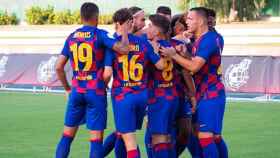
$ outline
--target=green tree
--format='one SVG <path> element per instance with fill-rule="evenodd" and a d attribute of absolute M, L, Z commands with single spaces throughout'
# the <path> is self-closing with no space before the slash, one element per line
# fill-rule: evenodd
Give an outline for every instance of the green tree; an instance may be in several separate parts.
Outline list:
<path fill-rule="evenodd" d="M 234 16 L 232 19 L 236 19 L 240 21 L 249 20 L 253 20 L 259 18 L 263 9 L 266 5 L 269 0 L 195 0 L 196 6 L 204 6 L 216 10 L 218 18 L 222 20 L 226 20 L 227 22 L 231 17 L 229 16 Z M 189 4 L 193 1 L 191 0 L 179 0 L 179 8 L 182 10 L 188 9 Z"/>

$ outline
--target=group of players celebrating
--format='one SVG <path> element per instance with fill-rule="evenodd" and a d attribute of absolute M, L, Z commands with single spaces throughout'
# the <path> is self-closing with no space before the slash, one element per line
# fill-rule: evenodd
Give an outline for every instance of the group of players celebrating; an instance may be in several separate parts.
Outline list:
<path fill-rule="evenodd" d="M 145 142 L 146 146 L 147 158 L 176 158 L 187 148 L 193 158 L 228 158 L 228 152 L 227 147 L 222 137 L 222 125 L 225 106 L 225 92 L 221 77 L 221 55 L 224 43 L 223 38 L 215 29 L 215 11 L 202 7 L 192 8 L 183 14 L 172 17 L 170 7 L 160 6 L 154 14 L 148 16 L 149 24 L 145 25 L 146 18 L 144 10 L 138 7 L 124 8 L 117 10 L 113 15 L 115 30 L 113 35 L 97 27 L 99 11 L 97 4 L 87 2 L 82 5 L 80 10 L 83 26 L 69 35 L 56 65 L 56 70 L 58 78 L 69 95 L 65 117 L 63 134 L 57 146 L 56 153 L 56 158 L 65 158 L 69 155 L 72 142 L 80 125 L 85 123 L 90 132 L 90 158 L 104 158 L 114 149 L 116 158 L 140 158 L 140 150 L 137 145 L 136 130 L 141 129 L 145 115 L 147 115 Z M 103 133 L 106 127 L 107 117 L 107 88 L 111 77 L 113 78 L 111 90 L 111 99 L 116 130 L 109 135 L 103 143 Z M 69 59 L 73 72 L 71 87 L 67 81 L 64 68 Z"/>

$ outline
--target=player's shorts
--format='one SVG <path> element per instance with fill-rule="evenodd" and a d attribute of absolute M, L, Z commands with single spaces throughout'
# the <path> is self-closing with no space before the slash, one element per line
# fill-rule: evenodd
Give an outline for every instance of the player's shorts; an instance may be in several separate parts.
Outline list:
<path fill-rule="evenodd" d="M 98 95 L 93 91 L 89 91 L 86 93 L 77 93 L 75 89 L 73 89 L 70 94 L 68 99 L 68 103 L 65 116 L 65 121 L 64 125 L 68 126 L 69 127 L 76 127 L 84 123 L 85 122 L 89 130 L 103 130 L 106 128 L 107 116 L 107 100 L 106 96 Z"/>
<path fill-rule="evenodd" d="M 159 97 L 161 98 L 157 98 L 156 102 L 148 105 L 148 127 L 151 133 L 154 134 L 170 134 L 172 131 L 173 126 L 175 121 L 179 103 L 179 98 L 177 97 L 171 100 L 164 99 L 166 98 L 164 97 Z"/>
<path fill-rule="evenodd" d="M 215 134 L 221 134 L 222 130 L 224 113 L 225 109 L 225 106 L 226 98 L 224 94 L 215 98 L 209 99 L 203 99 L 198 102 L 198 107 L 196 116 L 197 122 L 199 126 L 199 131 L 202 132 L 211 132 Z"/>
<path fill-rule="evenodd" d="M 192 116 L 191 105 L 188 99 L 184 98 L 180 98 L 179 104 L 178 106 L 178 110 L 176 118 L 191 118 Z"/>
<path fill-rule="evenodd" d="M 136 130 L 140 130 L 142 127 L 144 117 L 146 113 L 146 109 L 148 96 L 147 90 L 145 90 L 141 92 L 136 94 L 126 94 L 124 98 L 121 100 L 117 100 L 113 98 L 112 100 L 114 115 L 114 119 L 116 128 L 118 132 L 122 133 L 126 133 L 135 132 Z"/>

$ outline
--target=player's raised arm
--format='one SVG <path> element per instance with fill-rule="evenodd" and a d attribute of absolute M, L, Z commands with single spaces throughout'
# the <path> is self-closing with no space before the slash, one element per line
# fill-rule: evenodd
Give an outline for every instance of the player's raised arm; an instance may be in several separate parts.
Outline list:
<path fill-rule="evenodd" d="M 129 51 L 129 47 L 128 32 L 130 26 L 129 26 L 131 21 L 129 20 L 120 25 L 121 34 L 122 38 L 120 42 L 116 42 L 112 49 L 122 54 L 127 54 Z"/>

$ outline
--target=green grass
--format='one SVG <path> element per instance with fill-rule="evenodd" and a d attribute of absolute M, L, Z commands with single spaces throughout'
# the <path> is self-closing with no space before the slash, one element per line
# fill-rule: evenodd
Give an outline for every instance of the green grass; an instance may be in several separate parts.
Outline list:
<path fill-rule="evenodd" d="M 63 95 L 55 94 L 41 94 L 19 93 L 14 93 L 0 92 L 0 107 L 1 111 L 0 118 L 0 158 L 48 158 L 53 157 L 56 145 L 60 138 L 63 125 L 64 112 L 66 99 Z M 279 158 L 280 126 L 280 103 L 233 102 L 229 102 L 226 109 L 224 125 L 224 136 L 228 144 L 231 158 Z M 89 146 L 87 130 L 83 126 L 73 144 L 71 154 L 71 158 L 84 157 L 88 157 Z M 109 105 L 109 117 L 107 133 L 114 129 L 111 107 Z M 139 132 L 139 141 L 142 152 L 142 157 L 146 157 L 144 154 L 145 150 L 143 142 L 143 134 L 144 130 Z M 185 152 L 183 157 L 187 158 L 187 152 Z"/>

